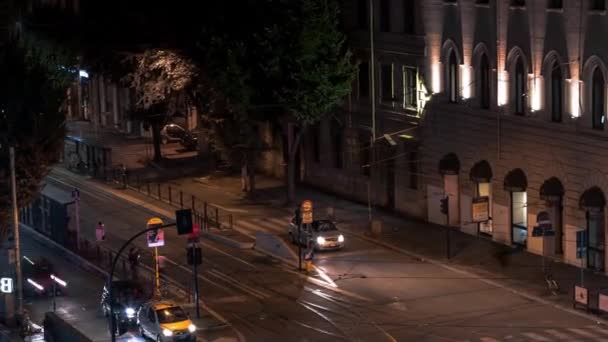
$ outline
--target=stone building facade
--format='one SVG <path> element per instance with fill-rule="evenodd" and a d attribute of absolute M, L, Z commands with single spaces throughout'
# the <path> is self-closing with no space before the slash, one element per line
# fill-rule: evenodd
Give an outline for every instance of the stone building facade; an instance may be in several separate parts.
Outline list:
<path fill-rule="evenodd" d="M 366 203 L 370 197 L 373 204 L 510 245 L 518 245 L 532 252 L 551 256 L 569 263 L 604 272 L 608 260 L 605 251 L 606 229 L 605 193 L 608 189 L 608 179 L 604 167 L 608 160 L 606 124 L 608 68 L 608 53 L 602 38 L 608 32 L 607 1 L 519 0 L 363 0 L 343 2 L 344 26 L 348 33 L 350 45 L 360 65 L 360 74 L 344 106 L 310 131 L 302 151 L 302 181 Z M 375 126 L 372 122 L 369 13 L 369 3 L 373 3 L 376 105 Z M 539 225 L 553 228 L 549 230 L 536 230 L 538 213 L 546 216 Z M 449 216 L 441 211 L 441 200 L 447 197 Z M 373 126 L 377 131 L 373 149 L 368 147 Z M 479 209 L 487 199 L 487 216 Z M 476 222 L 485 215 L 488 221 Z M 413 82 L 409 70 L 415 70 Z"/>

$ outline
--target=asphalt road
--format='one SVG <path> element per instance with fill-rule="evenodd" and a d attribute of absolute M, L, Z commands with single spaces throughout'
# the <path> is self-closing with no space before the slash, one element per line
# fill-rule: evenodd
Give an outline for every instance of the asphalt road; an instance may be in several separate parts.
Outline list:
<path fill-rule="evenodd" d="M 104 280 L 97 276 L 86 272 L 76 267 L 72 263 L 57 255 L 47 247 L 34 240 L 27 234 L 22 234 L 21 245 L 21 254 L 34 260 L 43 257 L 50 261 L 58 276 L 67 282 L 67 287 L 63 295 L 56 297 L 56 313 L 73 324 L 79 329 L 86 332 L 87 336 L 97 341 L 110 340 L 106 320 L 99 310 L 99 302 Z M 33 322 L 41 326 L 46 312 L 52 311 L 53 297 L 35 296 L 28 295 L 24 299 L 24 308 L 28 311 Z M 129 332 L 121 337 L 118 341 L 138 341 L 135 332 Z M 27 282 L 24 282 L 24 287 L 28 286 Z"/>
<path fill-rule="evenodd" d="M 602 341 L 608 339 L 608 330 L 589 319 L 533 301 L 473 278 L 383 248 L 352 236 L 347 236 L 347 246 L 343 251 L 316 254 L 316 265 L 329 277 L 312 280 L 297 274 L 288 268 L 252 251 L 237 250 L 205 240 L 203 246 L 203 266 L 200 274 L 201 294 L 207 305 L 231 323 L 244 339 L 254 341 L 295 340 L 301 341 L 348 340 L 373 341 Z M 78 185 L 82 195 L 82 225 L 91 237 L 97 220 L 103 220 L 108 231 L 108 245 L 117 245 L 136 231 L 144 228 L 145 222 L 154 212 L 102 192 L 79 178 L 59 175 L 59 180 L 67 189 Z M 164 273 L 187 287 L 192 285 L 192 274 L 185 266 L 185 240 L 167 229 L 166 246 L 160 250 L 172 263 Z M 260 229 L 280 234 L 288 217 L 275 217 L 257 225 Z M 146 250 L 144 238 L 135 242 Z M 253 218 L 249 223 L 254 228 Z"/>

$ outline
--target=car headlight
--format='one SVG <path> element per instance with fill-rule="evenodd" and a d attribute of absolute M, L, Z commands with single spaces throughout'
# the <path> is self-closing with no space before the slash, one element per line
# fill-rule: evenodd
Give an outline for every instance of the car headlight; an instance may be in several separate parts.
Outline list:
<path fill-rule="evenodd" d="M 324 237 L 320 236 L 319 235 L 316 240 L 319 245 L 322 245 L 326 243 L 324 242 L 326 242 Z"/>
<path fill-rule="evenodd" d="M 338 237 L 338 242 L 344 242 L 344 237 L 341 233 Z"/>
<path fill-rule="evenodd" d="M 133 318 L 135 315 L 135 310 L 132 308 L 126 308 L 125 312 L 128 318 Z"/>
<path fill-rule="evenodd" d="M 162 332 L 164 336 L 169 337 L 173 335 L 173 332 L 170 330 L 165 328 Z"/>
<path fill-rule="evenodd" d="M 193 333 L 194 332 L 196 331 L 196 326 L 194 324 L 190 324 L 188 327 L 189 332 Z"/>

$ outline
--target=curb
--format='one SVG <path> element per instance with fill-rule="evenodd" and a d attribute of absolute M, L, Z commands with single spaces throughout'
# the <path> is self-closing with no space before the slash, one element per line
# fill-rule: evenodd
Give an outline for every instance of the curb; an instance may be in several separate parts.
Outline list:
<path fill-rule="evenodd" d="M 255 242 L 242 242 L 222 236 L 214 233 L 200 231 L 200 236 L 229 246 L 234 248 L 241 249 L 251 249 L 255 247 Z"/>
<path fill-rule="evenodd" d="M 443 268 L 456 273 L 478 280 L 487 284 L 510 292 L 514 294 L 538 303 L 555 308 L 591 321 L 597 324 L 608 324 L 608 319 L 595 316 L 565 306 L 542 298 L 536 295 L 528 293 L 525 291 L 519 290 L 507 285 L 502 284 L 498 282 L 482 278 L 478 275 L 469 271 L 460 268 L 456 266 L 451 266 L 436 259 L 427 257 L 376 239 L 368 237 L 359 233 L 356 233 L 348 229 L 341 228 L 341 230 L 347 233 L 369 242 L 397 252 Z"/>

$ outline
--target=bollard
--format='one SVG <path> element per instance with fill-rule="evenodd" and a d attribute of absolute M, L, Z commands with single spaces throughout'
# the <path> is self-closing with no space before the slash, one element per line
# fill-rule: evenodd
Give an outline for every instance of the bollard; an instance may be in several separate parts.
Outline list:
<path fill-rule="evenodd" d="M 202 228 L 207 231 L 208 231 L 208 224 L 207 207 L 207 202 L 204 202 L 204 211 L 203 222 L 203 226 Z"/>
<path fill-rule="evenodd" d="M 180 208 L 184 209 L 183 208 L 183 193 L 181 189 L 180 190 L 179 194 L 180 200 Z"/>
<path fill-rule="evenodd" d="M 170 185 L 168 185 L 168 191 L 169 203 L 172 204 L 172 190 Z"/>
<path fill-rule="evenodd" d="M 161 200 L 162 200 L 161 193 L 161 184 L 159 183 L 157 183 L 157 187 L 158 199 Z"/>
<path fill-rule="evenodd" d="M 215 224 L 216 222 L 216 228 L 220 229 L 219 216 L 219 208 L 215 207 L 215 215 L 216 219 Z"/>

